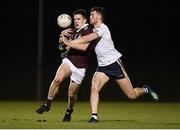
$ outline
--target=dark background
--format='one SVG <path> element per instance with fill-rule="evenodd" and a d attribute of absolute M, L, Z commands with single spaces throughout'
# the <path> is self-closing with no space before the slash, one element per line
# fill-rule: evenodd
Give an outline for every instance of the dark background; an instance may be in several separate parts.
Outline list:
<path fill-rule="evenodd" d="M 157 91 L 160 97 L 160 101 L 180 101 L 180 88 L 179 84 L 180 78 L 179 74 L 180 70 L 179 51 L 178 43 L 180 43 L 179 36 L 179 22 L 180 12 L 178 3 L 168 0 L 161 1 L 153 0 L 143 0 L 139 1 L 127 0 L 123 1 L 113 0 L 109 1 L 105 0 L 44 0 L 42 10 L 43 14 L 42 21 L 42 63 L 38 66 L 38 34 L 39 4 L 38 0 L 5 0 L 0 9 L 1 20 L 0 59 L 0 100 L 37 100 L 37 75 L 39 67 L 42 67 L 42 85 L 40 99 L 44 100 L 46 98 L 49 86 L 54 77 L 56 70 L 61 63 L 60 54 L 57 47 L 58 45 L 58 40 L 61 30 L 57 25 L 56 20 L 59 14 L 64 13 L 69 13 L 72 17 L 72 12 L 78 8 L 82 8 L 86 9 L 88 13 L 93 6 L 103 6 L 106 10 L 106 16 L 105 23 L 109 26 L 115 46 L 123 55 L 122 60 L 127 71 L 134 86 L 140 86 L 144 84 L 149 84 L 153 89 Z M 100 96 L 101 100 L 111 100 L 124 101 L 128 100 L 122 92 L 112 80 L 101 90 Z M 96 61 L 95 57 L 92 57 L 89 71 L 87 77 L 83 82 L 82 87 L 79 93 L 79 100 L 89 100 L 90 84 L 92 75 L 96 66 Z M 62 100 L 67 99 L 67 93 L 69 78 L 63 84 L 58 95 L 57 94 L 56 100 Z M 151 100 L 149 96 L 144 96 L 138 100 L 147 101 Z"/>

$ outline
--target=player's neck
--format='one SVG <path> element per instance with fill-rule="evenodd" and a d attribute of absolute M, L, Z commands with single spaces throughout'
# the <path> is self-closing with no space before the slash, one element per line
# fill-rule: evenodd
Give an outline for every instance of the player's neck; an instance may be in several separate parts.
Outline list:
<path fill-rule="evenodd" d="M 94 23 L 94 28 L 95 28 L 99 27 L 102 23 L 102 21 L 98 21 L 95 25 Z"/>

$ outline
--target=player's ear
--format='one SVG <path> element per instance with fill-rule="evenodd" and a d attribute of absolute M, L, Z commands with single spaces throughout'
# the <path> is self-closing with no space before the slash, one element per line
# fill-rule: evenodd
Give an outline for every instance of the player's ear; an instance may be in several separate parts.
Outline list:
<path fill-rule="evenodd" d="M 98 15 L 98 19 L 101 20 L 102 20 L 102 16 L 100 15 Z"/>
<path fill-rule="evenodd" d="M 87 23 L 87 19 L 84 19 L 84 22 Z"/>

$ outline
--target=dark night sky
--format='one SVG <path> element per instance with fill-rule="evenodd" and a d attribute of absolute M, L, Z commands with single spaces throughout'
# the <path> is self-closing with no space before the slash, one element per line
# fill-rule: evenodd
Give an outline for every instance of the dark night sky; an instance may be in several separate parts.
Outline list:
<path fill-rule="evenodd" d="M 177 3 L 169 0 L 159 1 L 155 0 L 127 1 L 110 0 L 112 1 L 102 0 L 68 0 L 64 1 L 60 0 L 44 0 L 43 17 L 43 65 L 42 63 L 43 71 L 43 96 L 46 96 L 46 92 L 50 83 L 53 78 L 57 68 L 61 62 L 60 55 L 57 48 L 58 44 L 58 36 L 61 30 L 57 25 L 56 20 L 59 14 L 63 13 L 67 13 L 71 15 L 73 11 L 79 8 L 83 8 L 89 11 L 94 6 L 103 6 L 106 10 L 106 16 L 105 23 L 109 26 L 115 46 L 123 55 L 122 59 L 134 84 L 141 85 L 141 83 L 147 82 L 155 86 L 156 90 L 158 90 L 164 101 L 180 101 L 179 91 L 180 93 L 179 80 L 180 65 L 179 58 L 179 47 L 177 47 L 180 42 L 179 37 L 180 20 L 179 22 L 180 12 L 179 7 Z M 19 0 L 15 1 L 11 0 L 7 0 L 4 4 L 1 4 L 1 52 L 0 50 L 1 57 L 0 80 L 1 84 L 0 99 L 35 99 L 37 66 L 37 60 L 38 14 L 38 0 Z M 166 99 L 170 91 L 172 94 L 172 99 Z M 106 94 L 106 89 L 103 89 L 104 93 Z M 6 95 L 8 92 L 11 96 Z M 25 96 L 22 96 L 22 91 Z"/>

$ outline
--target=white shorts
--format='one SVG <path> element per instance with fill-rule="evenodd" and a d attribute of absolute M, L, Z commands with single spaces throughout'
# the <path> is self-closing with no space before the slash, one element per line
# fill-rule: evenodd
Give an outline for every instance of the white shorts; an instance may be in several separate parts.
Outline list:
<path fill-rule="evenodd" d="M 65 64 L 69 66 L 72 74 L 71 73 L 70 79 L 78 84 L 81 84 L 85 76 L 85 73 L 86 69 L 84 68 L 78 68 L 72 64 L 72 63 L 69 59 L 65 58 L 62 60 L 62 64 Z"/>

